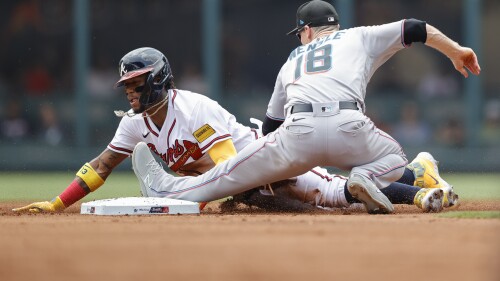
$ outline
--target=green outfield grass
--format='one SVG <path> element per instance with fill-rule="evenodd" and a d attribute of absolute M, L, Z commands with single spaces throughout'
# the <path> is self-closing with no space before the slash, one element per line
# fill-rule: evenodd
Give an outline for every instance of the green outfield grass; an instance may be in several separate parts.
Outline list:
<path fill-rule="evenodd" d="M 73 172 L 0 172 L 0 201 L 49 200 L 60 194 L 73 179 L 75 174 Z M 446 174 L 442 176 L 449 182 L 454 185 L 456 192 L 460 195 L 461 199 L 478 199 L 495 200 L 500 199 L 500 174 Z M 95 192 L 85 197 L 83 201 L 88 201 L 98 199 L 134 196 L 140 196 L 139 185 L 137 180 L 133 172 L 114 172 L 107 180 L 105 184 Z"/>
<path fill-rule="evenodd" d="M 454 186 L 455 190 L 460 197 L 464 199 L 500 199 L 500 173 L 494 174 L 448 174 L 442 175 L 448 182 Z"/>
<path fill-rule="evenodd" d="M 32 172 L 28 173 L 10 172 L 2 172 L 0 175 L 0 201 L 12 201 L 49 200 L 58 195 L 68 186 L 75 176 L 75 172 Z M 138 181 L 133 172 L 114 172 L 108 178 L 105 184 L 97 190 L 84 198 L 83 201 L 89 201 L 97 199 L 114 198 L 119 197 L 140 196 L 139 185 Z"/>
<path fill-rule="evenodd" d="M 441 213 L 436 216 L 448 218 L 475 218 L 473 219 L 479 218 L 496 219 L 500 219 L 500 211 L 454 211 L 452 212 Z"/>

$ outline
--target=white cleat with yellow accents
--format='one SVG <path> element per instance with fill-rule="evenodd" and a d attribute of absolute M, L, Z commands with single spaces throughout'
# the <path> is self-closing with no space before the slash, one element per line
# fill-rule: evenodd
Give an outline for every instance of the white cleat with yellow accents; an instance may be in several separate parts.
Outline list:
<path fill-rule="evenodd" d="M 459 197 L 454 191 L 453 186 L 448 183 L 440 177 L 438 167 L 438 162 L 430 153 L 426 152 L 420 152 L 416 157 L 411 163 L 407 165 L 408 169 L 412 170 L 415 176 L 415 180 L 414 185 L 419 187 L 423 189 L 440 189 L 443 191 L 442 202 L 442 206 L 446 208 L 456 206 L 458 206 L 459 202 Z M 415 198 L 417 201 L 418 192 Z M 425 192 L 421 191 L 422 195 Z"/>

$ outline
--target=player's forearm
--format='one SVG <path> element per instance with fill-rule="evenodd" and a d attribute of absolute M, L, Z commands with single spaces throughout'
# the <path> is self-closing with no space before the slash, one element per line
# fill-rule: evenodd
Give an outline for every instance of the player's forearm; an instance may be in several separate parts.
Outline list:
<path fill-rule="evenodd" d="M 105 180 L 98 174 L 94 168 L 90 163 L 85 163 L 80 169 L 77 173 L 75 178 L 67 188 L 58 196 L 51 201 L 57 211 L 62 210 L 70 206 L 83 198 L 88 194 L 98 189 L 103 184 Z"/>
<path fill-rule="evenodd" d="M 98 156 L 98 157 L 89 162 L 89 163 L 97 173 L 103 180 L 106 180 L 116 166 L 118 166 L 127 156 L 127 155 L 114 152 L 107 149 Z"/>
<path fill-rule="evenodd" d="M 107 149 L 97 157 L 88 163 L 84 164 L 77 173 L 75 178 L 67 188 L 58 196 L 51 201 L 58 211 L 66 208 L 85 197 L 88 194 L 96 190 L 103 185 L 106 179 L 111 173 L 113 169 L 127 157 L 127 155 L 116 153 Z"/>
<path fill-rule="evenodd" d="M 425 44 L 431 47 L 436 49 L 448 57 L 451 58 L 455 57 L 460 51 L 460 45 L 454 41 L 449 38 L 436 28 L 431 25 L 427 24 L 426 28 L 427 30 L 427 39 Z"/>

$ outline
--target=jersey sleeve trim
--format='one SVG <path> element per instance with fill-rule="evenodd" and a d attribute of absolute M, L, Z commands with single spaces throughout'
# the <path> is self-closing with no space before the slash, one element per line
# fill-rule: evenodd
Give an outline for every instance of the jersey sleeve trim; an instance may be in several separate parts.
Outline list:
<path fill-rule="evenodd" d="M 206 145 L 205 146 L 201 148 L 201 150 L 203 153 L 214 144 L 217 142 L 230 138 L 231 138 L 231 136 L 230 134 L 226 134 L 215 138 Z"/>
<path fill-rule="evenodd" d="M 404 48 L 410 47 L 410 45 L 406 45 L 405 43 L 404 36 L 404 24 L 405 20 L 403 20 L 401 24 L 401 33 L 400 37 L 401 39 L 401 43 Z"/>
<path fill-rule="evenodd" d="M 271 119 L 274 120 L 280 121 L 284 121 L 286 119 L 284 118 L 280 118 L 271 116 L 269 113 L 266 113 L 266 116 Z"/>
<path fill-rule="evenodd" d="M 111 144 L 108 144 L 108 148 L 113 151 L 118 153 L 130 155 L 134 152 L 133 151 L 125 148 L 117 147 Z"/>

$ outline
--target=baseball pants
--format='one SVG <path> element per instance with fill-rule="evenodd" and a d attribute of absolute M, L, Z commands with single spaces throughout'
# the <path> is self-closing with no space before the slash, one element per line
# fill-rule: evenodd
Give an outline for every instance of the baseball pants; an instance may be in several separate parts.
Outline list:
<path fill-rule="evenodd" d="M 329 112 L 324 112 L 325 104 L 313 104 L 313 112 L 302 112 L 288 115 L 283 125 L 274 132 L 250 144 L 238 153 L 236 157 L 220 164 L 198 177 L 174 177 L 164 172 L 154 188 L 148 191 L 148 196 L 174 198 L 200 202 L 211 201 L 240 193 L 258 186 L 301 175 L 316 166 L 332 166 L 351 171 L 351 174 L 359 174 L 372 180 L 380 190 L 401 177 L 407 161 L 401 146 L 390 136 L 377 128 L 369 118 L 358 110 L 338 110 L 338 103 L 328 103 Z"/>

